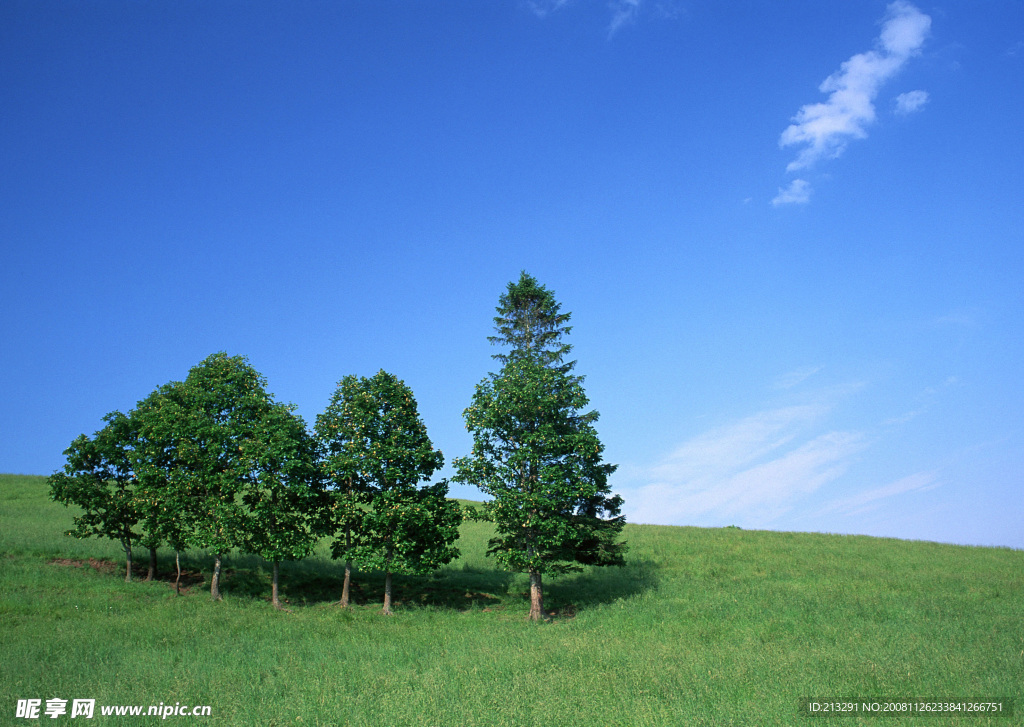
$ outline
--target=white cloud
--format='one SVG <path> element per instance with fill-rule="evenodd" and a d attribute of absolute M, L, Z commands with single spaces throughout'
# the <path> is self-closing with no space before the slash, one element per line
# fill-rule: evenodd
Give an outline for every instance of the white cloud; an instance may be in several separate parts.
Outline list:
<path fill-rule="evenodd" d="M 830 432 L 819 436 L 778 458 L 736 474 L 715 491 L 713 503 L 724 516 L 744 515 L 756 512 L 760 518 L 770 519 L 789 509 L 791 501 L 797 496 L 811 493 L 845 473 L 855 453 L 861 451 L 865 445 L 865 436 L 856 432 Z"/>
<path fill-rule="evenodd" d="M 776 206 L 783 204 L 806 204 L 809 200 L 811 189 L 810 185 L 806 180 L 800 179 L 794 179 L 788 187 L 779 189 L 777 196 L 772 200 L 772 204 Z"/>
<path fill-rule="evenodd" d="M 569 0 L 526 0 L 525 6 L 539 18 L 545 18 L 547 15 L 564 7 L 571 1 Z"/>
<path fill-rule="evenodd" d="M 798 111 L 791 124 L 780 136 L 780 146 L 803 146 L 796 159 L 787 166 L 787 172 L 809 168 L 821 159 L 834 158 L 841 154 L 850 140 L 866 137 L 866 129 L 875 119 L 874 100 L 881 86 L 902 68 L 908 59 L 920 51 L 930 27 L 931 19 L 908 2 L 899 0 L 890 4 L 875 50 L 854 55 L 842 64 L 839 71 L 826 78 L 818 89 L 829 94 L 827 102 L 805 105 Z"/>
<path fill-rule="evenodd" d="M 825 485 L 842 476 L 874 438 L 866 433 L 824 426 L 836 407 L 863 389 L 863 382 L 852 381 L 801 395 L 797 403 L 766 409 L 708 430 L 689 439 L 652 465 L 621 467 L 616 476 L 616 487 L 626 499 L 626 516 L 632 522 L 670 524 L 721 525 L 732 523 L 747 527 L 765 527 Z M 805 367 L 779 378 L 786 384 L 811 377 L 822 367 Z"/>
<path fill-rule="evenodd" d="M 610 0 L 609 7 L 612 12 L 612 19 L 609 26 L 609 37 L 615 34 L 623 25 L 634 22 L 641 4 L 641 0 Z"/>
<path fill-rule="evenodd" d="M 880 36 L 881 44 L 884 50 L 896 57 L 904 59 L 919 52 L 921 46 L 930 28 L 931 20 L 929 16 L 923 14 L 912 4 L 903 0 L 898 0 L 887 7 L 887 18 Z"/>
<path fill-rule="evenodd" d="M 931 321 L 931 325 L 938 328 L 947 327 L 969 330 L 979 328 L 978 314 L 976 311 L 964 310 L 959 310 L 936 318 Z"/>
<path fill-rule="evenodd" d="M 927 92 L 922 90 L 917 90 L 901 94 L 896 97 L 895 104 L 895 113 L 899 115 L 906 115 L 920 110 L 929 100 L 929 96 Z"/>
<path fill-rule="evenodd" d="M 774 388 L 779 389 L 789 389 L 798 385 L 822 370 L 823 366 L 805 366 L 777 377 L 774 383 Z"/>
<path fill-rule="evenodd" d="M 611 15 L 608 27 L 608 37 L 612 38 L 620 29 L 635 22 L 640 17 L 641 13 L 663 19 L 676 19 L 681 13 L 675 0 L 605 0 L 605 4 Z M 521 0 L 522 4 L 537 17 L 542 19 L 573 4 L 573 0 Z"/>
<path fill-rule="evenodd" d="M 876 509 L 885 500 L 892 497 L 913 492 L 923 492 L 939 486 L 936 472 L 919 472 L 882 487 L 863 491 L 855 495 L 834 501 L 824 508 L 823 513 L 830 513 L 835 512 L 846 515 L 858 515 L 870 510 Z"/>
<path fill-rule="evenodd" d="M 863 388 L 863 383 L 851 382 L 815 392 L 801 403 L 770 408 L 694 435 L 666 456 L 648 466 L 626 466 L 616 473 L 616 490 L 625 497 L 625 514 L 630 522 L 712 527 L 734 524 L 747 528 L 805 529 L 892 535 L 892 527 L 913 522 L 937 502 L 929 492 L 945 485 L 948 462 L 898 478 L 863 482 L 856 472 L 898 452 L 898 441 L 892 438 L 892 427 L 903 423 L 892 419 L 875 425 L 837 424 L 837 408 L 858 410 L 855 393 Z M 795 380 L 815 369 L 808 366 L 782 378 Z M 954 377 L 942 381 L 943 387 L 957 385 Z"/>
<path fill-rule="evenodd" d="M 790 509 L 798 498 L 812 493 L 845 473 L 855 454 L 867 446 L 864 435 L 857 432 L 832 431 L 815 437 L 795 447 L 790 447 L 793 438 L 782 436 L 774 440 L 750 441 L 750 451 L 744 451 L 737 441 L 716 441 L 702 436 L 703 443 L 709 445 L 698 462 L 688 462 L 689 467 L 667 462 L 651 470 L 651 474 L 659 473 L 663 476 L 651 484 L 641 487 L 628 501 L 636 503 L 628 518 L 634 522 L 675 523 L 683 522 L 712 524 L 738 520 L 747 525 L 763 526 Z M 726 453 L 731 451 L 739 456 L 735 461 Z M 773 456 L 761 462 L 768 452 Z"/>
<path fill-rule="evenodd" d="M 785 407 L 758 413 L 726 426 L 714 429 L 687 441 L 650 470 L 650 477 L 675 482 L 720 478 L 740 467 L 768 454 L 791 441 L 798 430 L 824 415 L 828 407 L 821 403 Z"/>
<path fill-rule="evenodd" d="M 835 431 L 813 434 L 813 428 L 833 408 L 832 400 L 837 392 L 826 392 L 815 402 L 766 410 L 694 437 L 652 467 L 633 472 L 632 478 L 650 483 L 636 488 L 626 500 L 634 506 L 628 517 L 635 522 L 722 524 L 731 520 L 762 525 L 788 510 L 798 498 L 814 491 L 844 474 L 855 453 L 866 447 L 866 437 L 859 432 Z"/>

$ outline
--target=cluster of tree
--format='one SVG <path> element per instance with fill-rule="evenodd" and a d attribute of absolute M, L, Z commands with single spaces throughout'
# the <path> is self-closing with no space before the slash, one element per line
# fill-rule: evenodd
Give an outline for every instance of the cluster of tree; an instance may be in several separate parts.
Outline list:
<path fill-rule="evenodd" d="M 272 601 L 277 608 L 279 562 L 307 557 L 322 538 L 332 538 L 331 555 L 346 562 L 341 604 L 348 605 L 352 565 L 385 572 L 384 613 L 391 613 L 391 574 L 429 572 L 459 556 L 455 545 L 463 512 L 447 495 L 447 482 L 425 484 L 443 464 L 443 454 L 433 448 L 409 387 L 384 370 L 370 378 L 344 377 L 311 432 L 291 406 L 274 401 L 262 376 L 243 358 L 217 353 L 195 366 L 183 381 L 162 385 L 128 413 L 112 412 L 92 438 L 80 435 L 65 452 L 67 465 L 49 478 L 52 500 L 82 508 L 69 535 L 107 537 L 120 541 L 126 555 L 126 580 L 131 580 L 133 545 L 150 549 L 149 579 L 154 578 L 157 548 L 165 544 L 177 552 L 202 548 L 214 553 L 210 596 L 218 600 L 222 557 L 236 548 L 273 562 Z M 603 447 L 593 426 L 598 412 L 581 412 L 588 402 L 562 337 L 571 330 L 552 292 L 524 272 L 500 299 L 493 342 L 510 350 L 494 356 L 503 366 L 480 383 L 464 416 L 473 438 L 472 454 L 455 460 L 456 480 L 479 488 L 490 497 L 480 516 L 496 525 L 488 552 L 506 569 L 530 574 L 531 620 L 543 618 L 542 574 L 575 571 L 586 565 L 623 565 L 624 544 L 617 540 L 624 525 L 620 497 L 611 495 L 607 481 L 615 466 L 602 462 Z"/>
<path fill-rule="evenodd" d="M 323 537 L 334 537 L 333 553 L 351 563 L 386 571 L 385 613 L 390 613 L 392 572 L 427 572 L 455 558 L 461 512 L 456 502 L 447 499 L 447 482 L 420 487 L 443 463 L 443 454 L 432 447 L 409 387 L 384 370 L 369 378 L 347 377 L 339 384 L 326 411 L 318 417 L 313 434 L 290 406 L 275 401 L 265 388 L 265 379 L 243 358 L 216 353 L 191 369 L 184 381 L 161 386 L 129 413 L 114 412 L 103 418 L 107 425 L 91 438 L 81 435 L 64 451 L 69 461 L 49 479 L 52 500 L 83 508 L 70 535 L 107 537 L 120 541 L 126 556 L 126 580 L 131 581 L 133 545 L 150 548 L 150 580 L 155 572 L 157 547 L 164 543 L 178 552 L 195 548 L 214 552 L 210 597 L 219 600 L 222 556 L 235 549 L 262 557 L 273 564 L 272 601 L 279 608 L 278 583 L 279 561 L 306 558 Z M 347 578 L 342 601 L 348 601 Z"/>

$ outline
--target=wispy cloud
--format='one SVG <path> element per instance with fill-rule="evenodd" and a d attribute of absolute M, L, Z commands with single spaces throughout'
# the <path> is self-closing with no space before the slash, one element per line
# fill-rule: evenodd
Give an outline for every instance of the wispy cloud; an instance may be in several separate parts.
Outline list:
<path fill-rule="evenodd" d="M 907 1 L 898 0 L 890 4 L 875 49 L 855 55 L 841 65 L 840 70 L 826 78 L 818 88 L 829 95 L 827 102 L 805 105 L 798 111 L 791 124 L 780 136 L 780 147 L 803 146 L 797 157 L 787 167 L 787 171 L 795 171 L 809 168 L 822 159 L 835 158 L 843 152 L 850 140 L 867 137 L 866 129 L 875 119 L 874 100 L 881 86 L 898 72 L 910 58 L 919 53 L 930 28 L 931 19 Z"/>
<path fill-rule="evenodd" d="M 927 92 L 922 90 L 916 90 L 909 92 L 900 94 L 896 97 L 895 104 L 895 113 L 898 115 L 905 115 L 913 113 L 921 109 L 929 101 L 929 96 Z"/>
<path fill-rule="evenodd" d="M 852 461 L 852 456 L 866 447 L 866 438 L 862 433 L 835 431 L 818 436 L 775 459 L 750 468 L 731 477 L 716 493 L 719 500 L 714 503 L 722 515 L 730 516 L 758 511 L 767 521 L 789 509 L 795 496 L 810 494 L 844 474 Z"/>
<path fill-rule="evenodd" d="M 721 523 L 731 520 L 765 523 L 787 511 L 799 497 L 809 494 L 842 475 L 853 460 L 853 456 L 867 445 L 863 433 L 848 431 L 813 432 L 833 407 L 833 391 L 810 403 L 765 410 L 692 438 L 652 467 L 633 473 L 633 477 L 647 480 L 627 501 L 636 503 L 629 517 L 638 522 L 690 522 Z"/>
<path fill-rule="evenodd" d="M 861 425 L 837 422 L 837 416 L 862 416 L 865 402 L 855 394 L 866 386 L 858 381 L 842 385 L 797 393 L 787 389 L 784 398 L 799 397 L 799 403 L 768 408 L 695 435 L 653 464 L 626 466 L 616 473 L 616 488 L 626 499 L 625 513 L 631 522 L 713 527 L 734 524 L 747 528 L 801 529 L 890 534 L 893 524 L 911 524 L 942 500 L 930 492 L 946 484 L 950 469 L 967 454 L 963 450 L 947 462 L 932 462 L 929 468 L 904 469 L 904 476 L 864 479 L 865 469 L 876 473 L 896 463 L 884 464 L 904 440 L 893 433 L 923 412 L 915 410 L 902 419 L 890 418 Z M 778 382 L 801 381 L 814 374 L 816 367 L 807 367 L 779 377 Z M 956 380 L 950 376 L 939 387 L 955 386 Z"/>
<path fill-rule="evenodd" d="M 925 387 L 917 396 L 917 407 L 896 416 L 890 417 L 882 421 L 882 427 L 886 428 L 899 427 L 915 419 L 928 412 L 935 397 L 945 390 L 959 385 L 960 381 L 956 375 L 949 375 L 938 385 Z"/>
<path fill-rule="evenodd" d="M 822 514 L 835 513 L 846 515 L 858 515 L 881 506 L 885 500 L 900 495 L 916 492 L 923 492 L 939 486 L 938 472 L 919 472 L 884 486 L 860 492 L 855 495 L 833 501 L 823 509 Z"/>
<path fill-rule="evenodd" d="M 779 189 L 777 196 L 772 200 L 772 204 L 776 206 L 783 204 L 804 204 L 808 202 L 811 194 L 811 186 L 806 180 L 800 179 L 794 179 L 788 187 Z"/>
<path fill-rule="evenodd" d="M 974 329 L 979 327 L 978 313 L 975 311 L 959 310 L 933 319 L 930 324 L 934 327 L 949 327 L 963 329 Z"/>
<path fill-rule="evenodd" d="M 759 458 L 767 455 L 790 442 L 799 430 L 821 417 L 828 410 L 826 405 L 820 403 L 791 406 L 760 412 L 728 425 L 711 430 L 684 443 L 649 471 L 654 478 L 675 482 L 692 481 L 703 479 L 719 479 Z"/>
<path fill-rule="evenodd" d="M 551 13 L 559 10 L 569 4 L 571 0 L 527 0 L 523 5 L 540 18 L 545 18 Z"/>
<path fill-rule="evenodd" d="M 858 452 L 866 446 L 866 437 L 860 432 L 833 431 L 822 434 L 794 447 L 788 447 L 789 441 L 778 440 L 755 443 L 753 451 L 742 453 L 743 466 L 719 458 L 713 452 L 729 448 L 726 443 L 712 442 L 694 476 L 686 477 L 684 471 L 666 463 L 656 469 L 667 476 L 640 488 L 633 499 L 637 504 L 629 517 L 635 522 L 701 522 L 712 524 L 734 520 L 763 526 L 789 510 L 800 496 L 808 495 L 844 474 Z M 771 451 L 773 456 L 764 459 L 764 450 Z"/>
<path fill-rule="evenodd" d="M 612 37 L 621 29 L 636 22 L 642 13 L 646 15 L 664 19 L 672 19 L 680 16 L 680 11 L 674 0 L 605 0 L 605 4 L 611 15 L 608 27 L 608 38 Z M 571 0 L 523 0 L 523 5 L 536 16 L 542 19 L 575 3 Z"/>
<path fill-rule="evenodd" d="M 609 6 L 612 12 L 612 19 L 609 26 L 609 37 L 615 34 L 622 26 L 634 22 L 641 6 L 641 0 L 611 0 Z"/>
<path fill-rule="evenodd" d="M 791 371 L 776 378 L 774 384 L 774 388 L 779 389 L 790 389 L 802 383 L 822 370 L 823 366 L 805 366 Z"/>

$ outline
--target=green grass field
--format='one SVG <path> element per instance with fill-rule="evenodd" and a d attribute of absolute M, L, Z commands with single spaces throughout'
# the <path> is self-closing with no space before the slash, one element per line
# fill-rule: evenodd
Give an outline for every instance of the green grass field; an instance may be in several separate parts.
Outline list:
<path fill-rule="evenodd" d="M 100 705 L 210 705 L 210 717 L 167 717 L 167 722 L 227 725 L 772 725 L 1024 725 L 1024 552 L 861 537 L 637 525 L 626 526 L 627 566 L 545 580 L 549 623 L 528 624 L 527 579 L 498 571 L 484 555 L 489 526 L 477 522 L 463 525 L 460 560 L 430 576 L 396 578 L 396 616 L 379 615 L 383 578 L 357 572 L 354 588 L 355 608 L 339 610 L 342 568 L 321 549 L 314 558 L 282 566 L 282 590 L 290 611 L 278 612 L 270 606 L 270 566 L 254 557 L 229 556 L 222 603 L 208 600 L 209 559 L 201 552 L 184 557 L 187 590 L 177 597 L 172 589 L 173 552 L 161 552 L 161 581 L 124 584 L 122 554 L 116 542 L 65 538 L 73 513 L 48 500 L 45 477 L 0 475 L 0 724 L 77 724 L 81 718 L 16 719 L 18 699 L 68 699 L 96 699 L 95 724 L 136 725 L 164 721 L 154 716 L 101 716 Z M 919 716 L 805 715 L 798 708 L 804 696 L 824 700 L 1013 700 L 1014 715 L 951 713 Z M 143 578 L 147 555 L 140 549 L 134 556 Z"/>

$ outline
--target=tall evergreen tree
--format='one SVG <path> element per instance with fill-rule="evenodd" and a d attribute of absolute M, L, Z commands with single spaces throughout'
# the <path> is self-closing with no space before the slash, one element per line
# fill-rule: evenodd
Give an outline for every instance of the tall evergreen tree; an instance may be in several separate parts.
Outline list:
<path fill-rule="evenodd" d="M 531 598 L 530 620 L 543 619 L 543 574 L 576 571 L 587 565 L 623 565 L 625 545 L 617 540 L 625 523 L 620 513 L 622 498 L 611 495 L 607 480 L 616 466 L 602 462 L 603 447 L 594 428 L 599 413 L 581 411 L 588 405 L 581 378 L 570 373 L 576 362 L 563 360 L 572 348 L 560 339 L 568 332 L 569 313 L 561 314 L 553 293 L 523 271 L 518 283 L 510 283 L 506 294 L 500 297 L 493 343 L 510 346 L 509 352 L 494 357 L 504 364 L 499 372 L 490 374 L 476 388 L 471 406 L 463 413 L 473 440 L 472 455 L 455 460 L 456 481 L 476 485 L 492 498 L 484 507 L 485 515 L 495 523 L 496 536 L 490 540 L 488 553 L 508 569 L 529 574 Z"/>
<path fill-rule="evenodd" d="M 529 356 L 546 366 L 559 364 L 571 369 L 574 362 L 563 364 L 563 359 L 571 350 L 571 345 L 560 340 L 573 329 L 567 325 L 572 313 L 562 313 L 553 293 L 525 271 L 521 271 L 519 282 L 509 282 L 506 292 L 500 297 L 494 322 L 497 335 L 488 337 L 492 345 L 507 346 L 510 352 L 496 354 L 492 357 L 504 365 L 516 357 Z"/>

